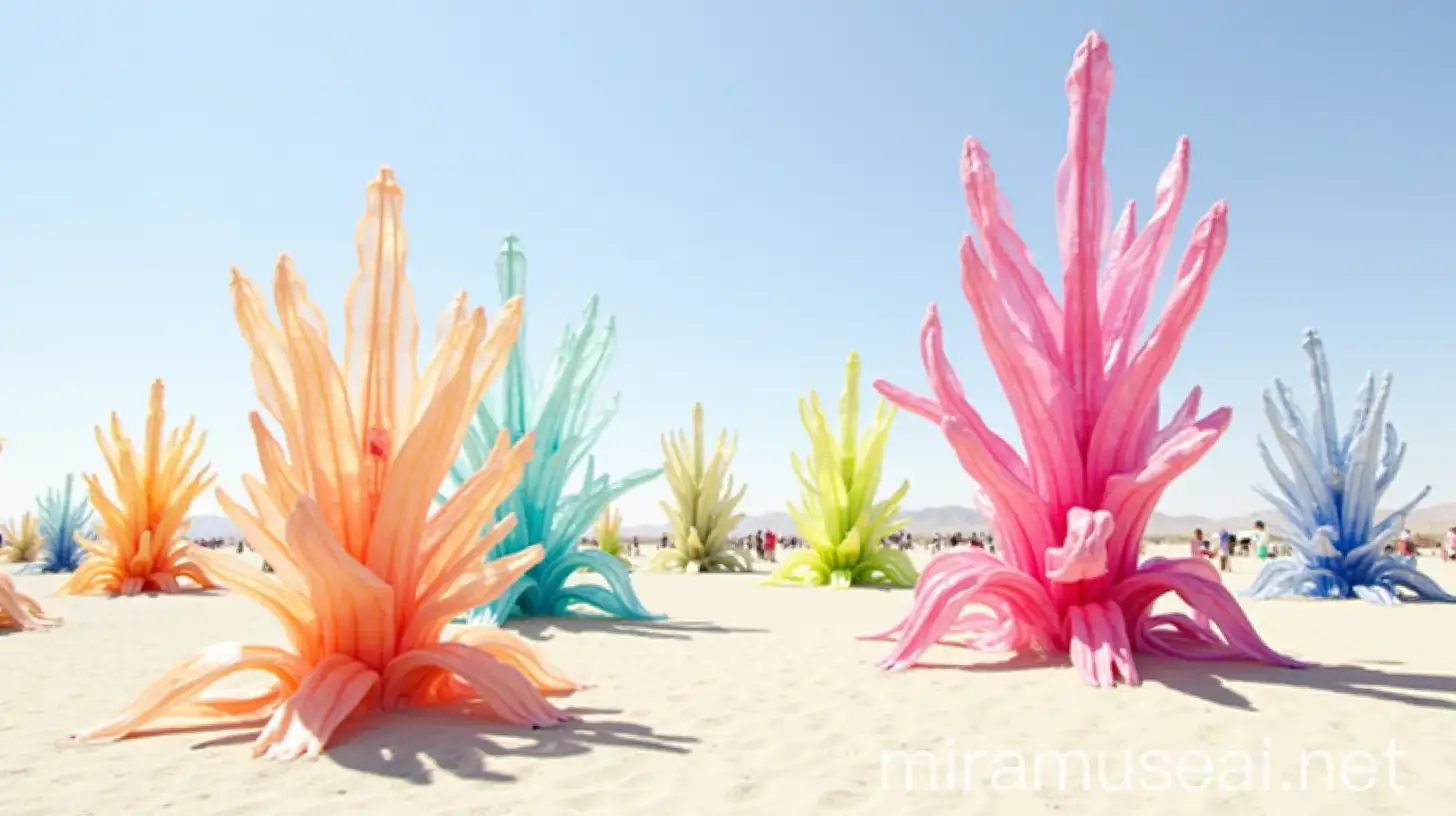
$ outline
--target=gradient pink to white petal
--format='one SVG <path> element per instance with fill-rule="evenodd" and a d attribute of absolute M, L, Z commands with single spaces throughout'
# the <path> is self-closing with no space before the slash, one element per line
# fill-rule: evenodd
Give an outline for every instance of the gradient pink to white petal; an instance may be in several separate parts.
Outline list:
<path fill-rule="evenodd" d="M 1065 304 L 1057 304 L 1009 221 L 985 149 L 972 137 L 965 145 L 961 168 L 966 200 L 981 243 L 966 235 L 961 246 L 962 289 L 976 316 L 982 341 L 1011 405 L 1026 448 L 1026 460 L 985 424 L 967 397 L 944 352 L 939 314 L 932 304 L 921 331 L 921 351 L 933 397 L 920 397 L 881 380 L 874 385 L 889 401 L 940 425 L 963 467 L 983 489 L 979 499 L 996 531 L 1000 558 L 978 549 L 951 551 L 933 559 L 917 582 L 911 613 L 895 628 L 870 638 L 897 641 L 883 667 L 906 669 L 936 643 L 993 651 L 1065 652 L 1086 682 L 1102 686 L 1140 683 L 1134 651 L 1201 660 L 1251 660 L 1292 667 L 1305 665 L 1273 651 L 1257 634 L 1209 561 L 1153 558 L 1138 564 L 1143 529 L 1165 488 L 1210 450 L 1229 424 L 1231 411 L 1222 407 L 1199 419 L 1197 387 L 1160 428 L 1158 391 L 1203 300 L 1227 240 L 1227 205 L 1220 200 L 1198 223 L 1179 267 L 1171 296 L 1146 340 L 1142 338 L 1156 276 L 1169 249 L 1188 180 L 1189 143 L 1182 138 L 1157 186 L 1153 216 L 1138 234 L 1132 202 L 1108 236 L 1108 185 L 1102 162 L 1113 70 L 1105 41 L 1093 31 L 1077 50 L 1066 84 L 1070 113 L 1067 154 L 1057 174 L 1056 199 Z M 1195 613 L 1152 613 L 1155 599 L 1175 592 Z"/>

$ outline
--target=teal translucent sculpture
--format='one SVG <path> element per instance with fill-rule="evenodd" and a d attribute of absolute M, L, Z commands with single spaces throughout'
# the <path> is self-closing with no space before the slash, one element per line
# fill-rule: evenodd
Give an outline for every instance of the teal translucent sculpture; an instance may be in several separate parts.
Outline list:
<path fill-rule="evenodd" d="M 635 595 L 626 566 L 609 553 L 578 548 L 580 538 L 605 507 L 629 491 L 661 475 L 661 469 L 642 470 L 617 481 L 597 471 L 591 450 L 618 409 L 616 396 L 602 413 L 593 417 L 593 403 L 615 346 L 615 320 L 598 325 L 598 297 L 590 298 L 579 327 L 566 327 L 547 379 L 533 388 L 527 367 L 524 324 L 503 376 L 478 407 L 461 453 L 447 480 L 447 491 L 455 490 L 484 464 L 500 430 L 507 430 L 513 443 L 529 432 L 534 433 L 534 453 L 515 492 L 497 507 L 496 519 L 514 512 L 517 525 L 489 553 L 492 560 L 540 543 L 544 548 L 542 560 L 494 602 L 470 612 L 468 622 L 501 624 L 512 617 L 603 615 L 627 619 L 650 619 L 661 617 L 647 611 Z M 515 235 L 507 235 L 496 263 L 499 287 L 503 300 L 526 293 L 526 262 Z M 586 469 L 577 493 L 564 496 L 568 480 L 584 462 Z M 598 575 L 606 584 L 567 581 L 582 570 Z"/>

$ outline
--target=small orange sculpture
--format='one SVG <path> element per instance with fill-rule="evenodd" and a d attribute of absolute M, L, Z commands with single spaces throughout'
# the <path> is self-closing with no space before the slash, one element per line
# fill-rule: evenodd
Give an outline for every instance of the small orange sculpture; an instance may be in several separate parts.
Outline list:
<path fill-rule="evenodd" d="M 111 413 L 110 442 L 99 426 L 94 431 L 115 485 L 116 501 L 107 496 L 96 475 L 84 474 L 91 502 L 99 517 L 96 540 L 78 536 L 76 541 L 90 553 L 58 592 L 62 594 L 101 593 L 131 595 L 146 591 L 177 592 L 183 589 L 178 580 L 184 577 L 203 589 L 214 586 L 197 563 L 187 557 L 190 544 L 184 537 L 187 513 L 195 499 L 216 479 L 205 467 L 192 474 L 206 438 L 205 432 L 193 439 L 195 417 L 163 439 L 164 418 L 164 383 L 158 379 L 152 384 L 144 445 L 139 457 L 130 438 L 123 432 L 118 415 Z"/>
<path fill-rule="evenodd" d="M 254 754 L 283 760 L 318 754 L 345 721 L 364 711 L 450 705 L 509 724 L 541 727 L 570 719 L 545 698 L 580 688 L 545 666 L 528 645 L 509 632 L 489 627 L 444 633 L 451 618 L 495 599 L 543 554 L 539 545 L 490 563 L 484 557 L 516 523 L 510 515 L 481 536 L 497 505 L 513 491 L 532 452 L 529 435 L 514 445 L 501 433 L 485 466 L 433 514 L 432 502 L 461 445 L 476 404 L 504 366 L 521 325 L 521 299 L 507 301 L 489 332 L 483 309 L 468 310 L 463 292 L 439 321 L 436 352 L 422 374 L 416 369 L 418 327 L 405 271 L 406 239 L 401 219 L 402 193 L 387 167 L 368 187 L 366 212 L 356 236 L 360 269 L 348 295 L 343 366 L 333 360 L 324 319 L 285 254 L 275 274 L 276 326 L 256 286 L 234 270 L 232 286 L 236 318 L 253 354 L 252 370 L 261 401 L 281 429 L 281 443 L 256 412 L 250 415 L 264 479 L 245 478 L 251 511 L 218 490 L 218 500 L 255 550 L 277 573 L 271 577 L 235 554 L 193 548 L 192 555 L 219 584 L 255 599 L 278 618 L 292 647 L 218 645 L 170 670 L 110 723 L 79 736 L 90 740 L 117 739 L 147 731 L 266 723 L 254 745 Z M 202 692 L 225 676 L 249 670 L 273 674 L 273 683 L 253 693 Z"/>
<path fill-rule="evenodd" d="M 8 573 L 0 572 L 0 630 L 26 630 L 45 629 L 59 624 L 61 620 L 45 616 L 37 602 L 18 591 Z M 4 439 L 0 437 L 0 451 L 3 451 Z"/>

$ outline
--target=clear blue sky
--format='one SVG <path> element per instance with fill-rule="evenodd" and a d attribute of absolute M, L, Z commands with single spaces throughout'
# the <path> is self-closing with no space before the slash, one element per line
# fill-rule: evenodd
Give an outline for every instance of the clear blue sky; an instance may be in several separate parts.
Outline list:
<path fill-rule="evenodd" d="M 114 409 L 139 433 L 150 379 L 165 377 L 172 415 L 196 414 L 210 434 L 207 453 L 229 487 L 257 467 L 244 416 L 257 402 L 227 296 L 230 265 L 265 279 L 278 252 L 289 251 L 332 321 L 340 318 L 365 184 L 381 163 L 392 164 L 406 190 L 415 295 L 426 327 L 460 287 L 496 305 L 492 263 L 502 233 L 519 233 L 531 262 L 532 358 L 539 361 L 593 291 L 623 324 L 609 389 L 623 392 L 623 411 L 597 453 L 614 472 L 657 464 L 659 433 L 688 423 L 693 400 L 742 437 L 736 472 L 749 483 L 748 511 L 779 509 L 794 487 L 787 451 L 805 447 L 794 399 L 812 386 L 835 393 L 847 351 L 859 349 L 868 374 L 922 387 L 916 332 L 928 302 L 941 304 L 963 380 L 996 429 L 1015 432 L 958 289 L 957 243 L 969 226 L 958 189 L 957 158 L 965 135 L 983 138 L 1037 261 L 1054 260 L 1052 180 L 1065 146 L 1064 76 L 1075 46 L 1092 26 L 1107 36 L 1118 72 L 1107 158 L 1115 198 L 1146 204 L 1179 134 L 1193 139 L 1192 181 L 1179 240 L 1217 197 L 1231 202 L 1231 242 L 1207 304 L 1166 387 L 1175 400 L 1196 382 L 1235 411 L 1234 426 L 1212 454 L 1168 493 L 1162 510 L 1222 514 L 1257 508 L 1259 392 L 1276 375 L 1308 392 L 1300 330 L 1322 328 L 1345 404 L 1368 368 L 1396 372 L 1393 418 L 1413 448 L 1396 493 L 1434 483 L 1433 502 L 1456 499 L 1453 365 L 1451 239 L 1456 214 L 1451 6 L 1432 2 L 669 2 L 100 2 L 60 4 L 18 0 L 0 7 L 0 152 L 7 164 L 0 213 L 0 401 L 0 516 L 18 511 L 67 473 L 101 466 L 90 429 Z M 968 502 L 973 488 L 931 425 L 905 415 L 893 433 L 887 478 L 911 478 L 910 507 Z M 642 489 L 623 506 L 629 524 L 655 520 L 664 485 Z"/>

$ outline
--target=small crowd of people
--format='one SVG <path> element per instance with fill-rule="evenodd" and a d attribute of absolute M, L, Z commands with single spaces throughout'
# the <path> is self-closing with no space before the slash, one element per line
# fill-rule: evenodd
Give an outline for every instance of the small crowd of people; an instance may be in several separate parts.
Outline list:
<path fill-rule="evenodd" d="M 1232 569 L 1231 559 L 1236 555 L 1247 556 L 1252 555 L 1262 561 L 1277 556 L 1290 554 L 1291 548 L 1287 542 L 1277 542 L 1270 536 L 1263 522 L 1255 520 L 1253 531 L 1241 536 L 1224 529 L 1218 531 L 1216 544 L 1209 542 L 1200 528 L 1195 529 L 1189 544 L 1191 556 L 1217 560 L 1220 571 L 1229 573 Z"/>
<path fill-rule="evenodd" d="M 235 547 L 238 554 L 242 554 L 246 548 L 246 542 L 240 539 L 234 540 L 223 538 L 204 538 L 202 539 L 195 539 L 191 542 L 195 545 L 214 550 Z"/>
<path fill-rule="evenodd" d="M 1393 552 L 1398 555 L 1414 559 L 1418 556 L 1420 546 L 1423 542 L 1420 537 L 1412 533 L 1410 529 L 1406 527 L 1393 545 L 1387 545 L 1386 549 L 1387 553 Z M 1442 561 L 1456 560 L 1456 526 L 1448 528 L 1443 541 L 1433 542 L 1434 547 Z"/>
<path fill-rule="evenodd" d="M 933 554 L 944 549 L 955 549 L 963 546 L 984 549 L 995 554 L 996 548 L 993 534 L 978 532 L 964 533 L 956 531 L 947 534 L 936 532 L 927 537 L 922 536 L 922 540 Z M 897 547 L 904 551 L 913 550 L 915 542 L 912 532 L 901 530 L 886 538 L 887 545 Z"/>
<path fill-rule="evenodd" d="M 770 562 L 777 562 L 779 550 L 799 549 L 807 546 L 802 537 L 795 535 L 780 535 L 771 530 L 761 530 L 731 538 L 731 542 L 737 549 L 752 550 L 758 559 Z M 937 532 L 928 536 L 922 536 L 921 541 L 933 552 L 965 546 L 996 552 L 993 534 L 976 532 L 968 533 L 954 532 L 946 534 Z M 913 534 L 908 531 L 899 531 L 881 540 L 880 545 L 907 551 L 912 550 L 916 542 Z M 630 556 L 640 555 L 642 542 L 640 536 L 633 536 L 623 542 L 623 551 Z M 668 533 L 663 533 L 657 543 L 657 549 L 662 550 L 673 545 Z M 580 540 L 581 546 L 594 548 L 599 547 L 598 539 L 584 535 Z"/>
<path fill-rule="evenodd" d="M 1236 556 L 1253 556 L 1260 560 L 1292 555 L 1292 545 L 1272 538 L 1262 521 L 1256 521 L 1252 530 L 1242 535 L 1223 529 L 1217 531 L 1216 542 L 1210 542 L 1201 528 L 1194 529 L 1189 545 L 1191 556 L 1217 560 L 1220 571 L 1231 572 L 1231 559 Z M 741 549 L 752 549 L 760 560 L 776 562 L 778 549 L 798 549 L 806 545 L 798 535 L 780 536 L 771 530 L 758 530 L 732 539 L 734 546 Z M 921 539 L 932 553 L 964 546 L 985 549 L 994 554 L 996 550 L 993 533 L 943 533 L 937 532 Z M 1409 558 L 1417 558 L 1420 540 L 1408 527 L 1388 546 L 1385 552 Z M 211 549 L 234 547 L 239 555 L 250 549 L 242 539 L 205 538 L 192 541 L 195 545 Z M 912 532 L 901 530 L 881 540 L 881 546 L 891 546 L 907 552 L 914 548 L 915 538 Z M 1445 540 L 1435 546 L 1442 561 L 1456 560 L 1456 525 L 1446 532 Z M 641 555 L 642 537 L 633 535 L 623 543 L 623 549 L 630 556 Z M 657 543 L 658 551 L 672 546 L 669 533 L 662 533 Z M 600 545 L 595 537 L 583 536 L 580 541 L 582 546 L 595 548 Z M 274 572 L 266 561 L 261 565 L 264 572 Z"/>
<path fill-rule="evenodd" d="M 1231 571 L 1231 557 L 1238 555 L 1247 556 L 1251 554 L 1261 560 L 1294 554 L 1291 543 L 1274 540 L 1267 531 L 1262 521 L 1255 521 L 1253 530 L 1247 535 L 1237 535 L 1223 529 L 1218 530 L 1216 544 L 1211 543 L 1205 538 L 1203 529 L 1195 529 L 1189 544 L 1191 556 L 1217 559 L 1221 571 Z M 1421 539 L 1406 527 L 1385 549 L 1385 553 L 1413 559 L 1418 557 Z M 1444 542 L 1435 545 L 1439 555 L 1443 561 L 1456 560 L 1456 525 L 1447 530 Z"/>

